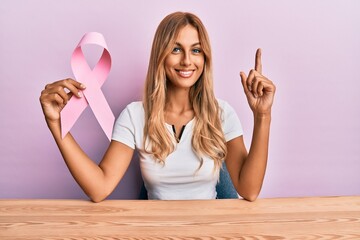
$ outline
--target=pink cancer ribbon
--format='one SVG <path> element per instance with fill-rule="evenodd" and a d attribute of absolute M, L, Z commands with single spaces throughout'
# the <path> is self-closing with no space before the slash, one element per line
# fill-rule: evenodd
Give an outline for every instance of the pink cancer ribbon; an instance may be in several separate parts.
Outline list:
<path fill-rule="evenodd" d="M 111 58 L 104 38 L 102 34 L 95 32 L 89 32 L 84 35 L 75 49 L 71 58 L 71 65 L 76 81 L 83 83 L 86 87 L 86 89 L 82 91 L 84 97 L 80 98 L 76 97 L 72 97 L 61 112 L 61 129 L 63 139 L 70 130 L 87 106 L 89 105 L 104 132 L 110 141 L 115 118 L 101 90 L 101 87 L 105 81 L 109 73 L 111 66 Z M 91 69 L 86 60 L 82 51 L 81 47 L 87 44 L 93 44 L 98 45 L 104 48 L 102 55 L 93 69 Z"/>

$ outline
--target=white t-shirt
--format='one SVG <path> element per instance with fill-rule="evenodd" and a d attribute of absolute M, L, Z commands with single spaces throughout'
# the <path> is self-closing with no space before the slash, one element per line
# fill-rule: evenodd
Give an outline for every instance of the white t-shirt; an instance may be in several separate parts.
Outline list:
<path fill-rule="evenodd" d="M 149 199 L 173 200 L 190 199 L 216 199 L 216 186 L 219 175 L 219 171 L 214 172 L 214 161 L 207 157 L 203 157 L 203 164 L 198 171 L 200 161 L 193 151 L 191 143 L 192 135 L 192 130 L 194 123 L 194 119 L 187 123 L 180 140 L 176 145 L 175 149 L 165 160 L 164 165 L 154 160 L 153 156 L 143 151 L 143 144 L 145 117 L 144 110 L 142 102 L 132 102 L 122 112 L 115 122 L 112 139 L 120 142 L 134 149 L 138 150 L 140 158 L 140 167 L 145 186 L 147 190 Z M 226 141 L 228 141 L 243 134 L 242 126 L 233 108 L 226 101 L 218 100 L 219 104 L 223 111 L 221 118 L 222 120 L 222 129 L 224 133 Z M 166 123 L 166 127 L 172 135 L 173 133 L 172 126 Z"/>

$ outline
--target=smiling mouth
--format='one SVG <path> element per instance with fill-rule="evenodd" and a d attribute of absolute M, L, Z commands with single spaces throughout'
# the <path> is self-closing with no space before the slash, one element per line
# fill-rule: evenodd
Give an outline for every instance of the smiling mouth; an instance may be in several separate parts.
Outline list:
<path fill-rule="evenodd" d="M 180 77 L 187 78 L 191 77 L 194 72 L 194 70 L 176 70 L 177 73 Z"/>

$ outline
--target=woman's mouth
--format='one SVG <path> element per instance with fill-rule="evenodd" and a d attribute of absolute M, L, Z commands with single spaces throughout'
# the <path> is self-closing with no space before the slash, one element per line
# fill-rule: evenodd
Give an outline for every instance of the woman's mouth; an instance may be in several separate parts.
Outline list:
<path fill-rule="evenodd" d="M 187 78 L 191 77 L 194 72 L 194 70 L 176 70 L 177 74 L 181 77 L 183 78 Z"/>

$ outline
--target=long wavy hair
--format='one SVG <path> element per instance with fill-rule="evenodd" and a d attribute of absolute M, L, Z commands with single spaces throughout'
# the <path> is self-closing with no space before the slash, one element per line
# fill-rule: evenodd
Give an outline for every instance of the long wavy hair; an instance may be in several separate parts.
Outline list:
<path fill-rule="evenodd" d="M 204 54 L 205 61 L 203 73 L 194 85 L 190 88 L 189 95 L 190 102 L 193 108 L 195 121 L 193 130 L 192 143 L 192 147 L 200 161 L 199 170 L 203 163 L 203 157 L 207 156 L 214 160 L 215 169 L 220 169 L 227 153 L 226 143 L 221 124 L 221 110 L 214 95 L 213 86 L 212 61 L 211 50 L 208 34 L 203 24 L 199 18 L 193 14 L 184 12 L 176 12 L 167 16 L 162 20 L 157 29 L 154 37 L 149 64 L 146 80 L 144 96 L 143 102 L 145 114 L 144 141 L 143 143 L 145 152 L 152 154 L 155 159 L 164 164 L 167 156 L 174 151 L 176 144 L 174 138 L 167 129 L 165 125 L 164 109 L 166 100 L 167 80 L 164 65 L 165 59 L 172 51 L 179 33 L 182 28 L 189 24 L 197 29 L 202 50 Z"/>

